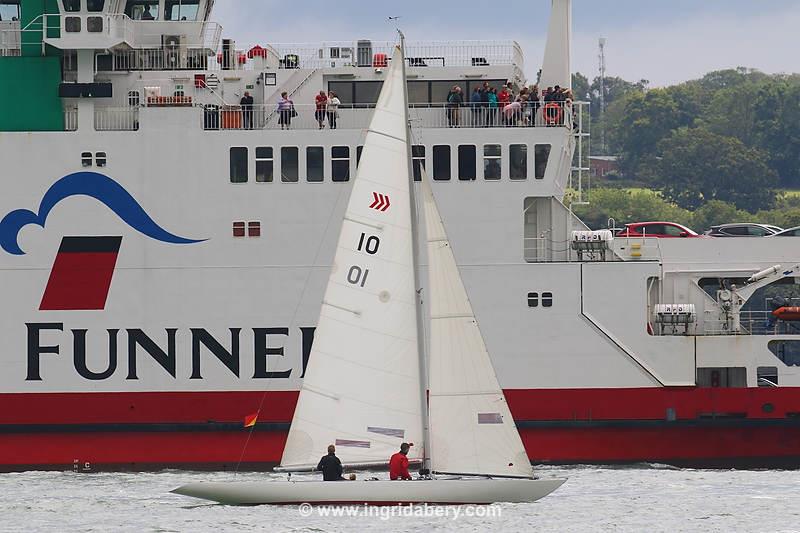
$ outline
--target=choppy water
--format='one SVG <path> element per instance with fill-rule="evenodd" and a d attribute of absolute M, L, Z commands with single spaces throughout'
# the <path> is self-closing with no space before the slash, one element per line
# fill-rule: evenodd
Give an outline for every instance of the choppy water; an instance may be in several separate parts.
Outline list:
<path fill-rule="evenodd" d="M 163 472 L 157 473 L 108 473 L 86 474 L 35 472 L 0 475 L 0 531 L 163 532 L 277 531 L 296 532 L 384 531 L 493 531 L 499 533 L 518 531 L 625 531 L 648 532 L 699 531 L 800 532 L 800 471 L 704 471 L 643 465 L 639 467 L 619 468 L 582 467 L 537 469 L 541 476 L 568 477 L 570 481 L 552 495 L 534 504 L 501 505 L 491 518 L 461 515 L 455 520 L 451 509 L 450 516 L 422 516 L 319 516 L 301 517 L 298 507 L 231 507 L 205 503 L 168 493 L 177 486 L 190 481 L 235 479 L 232 473 Z M 262 480 L 270 474 L 246 473 L 237 475 L 238 480 Z M 472 509 L 473 514 L 488 514 L 485 509 Z"/>

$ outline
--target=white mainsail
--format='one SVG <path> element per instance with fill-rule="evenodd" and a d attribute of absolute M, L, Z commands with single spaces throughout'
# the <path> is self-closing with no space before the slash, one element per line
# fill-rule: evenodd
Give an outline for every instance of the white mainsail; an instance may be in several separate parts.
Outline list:
<path fill-rule="evenodd" d="M 430 311 L 429 396 L 430 451 L 431 469 L 436 472 L 521 477 L 533 477 L 533 470 L 499 384 L 465 289 L 432 192 L 428 177 L 423 175 L 422 185 L 429 268 L 429 288 L 426 292 Z"/>
<path fill-rule="evenodd" d="M 342 227 L 311 354 L 280 466 L 286 469 L 315 466 L 330 444 L 337 444 L 337 454 L 344 464 L 365 464 L 386 463 L 402 442 L 414 443 L 408 459 L 420 459 L 423 451 L 423 434 L 411 219 L 407 121 L 402 50 L 396 48 L 367 135 Z"/>

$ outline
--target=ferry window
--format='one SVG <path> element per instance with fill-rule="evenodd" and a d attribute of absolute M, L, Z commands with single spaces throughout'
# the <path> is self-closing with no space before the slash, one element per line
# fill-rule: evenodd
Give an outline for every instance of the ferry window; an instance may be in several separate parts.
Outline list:
<path fill-rule="evenodd" d="M 107 164 L 107 156 L 106 152 L 97 152 L 95 155 L 95 162 L 97 167 L 105 167 Z"/>
<path fill-rule="evenodd" d="M 87 31 L 91 33 L 101 33 L 103 30 L 103 18 L 99 16 L 92 16 L 87 18 Z"/>
<path fill-rule="evenodd" d="M 381 81 L 366 81 L 364 82 L 355 82 L 354 87 L 354 99 L 353 103 L 358 104 L 376 104 L 383 82 Z"/>
<path fill-rule="evenodd" d="M 462 90 L 462 95 L 467 103 L 469 99 L 466 86 L 466 82 L 462 81 L 432 81 L 430 85 L 430 95 L 432 103 L 447 103 L 447 97 L 453 87 L 456 85 L 460 86 Z"/>
<path fill-rule="evenodd" d="M 79 12 L 81 9 L 80 0 L 63 0 L 63 6 L 65 12 Z"/>
<path fill-rule="evenodd" d="M 535 308 L 539 306 L 539 294 L 536 292 L 529 292 L 528 295 L 528 306 L 531 308 Z"/>
<path fill-rule="evenodd" d="M 87 12 L 102 12 L 104 9 L 105 0 L 87 0 Z"/>
<path fill-rule="evenodd" d="M 476 147 L 473 145 L 458 145 L 458 162 L 459 180 L 466 181 L 471 181 L 476 179 Z"/>
<path fill-rule="evenodd" d="M 433 147 L 433 176 L 434 180 L 444 181 L 451 179 L 451 166 L 450 155 L 451 151 L 449 145 L 437 145 Z"/>
<path fill-rule="evenodd" d="M 158 20 L 159 16 L 159 0 L 128 0 L 125 11 L 125 14 L 130 18 L 134 20 Z"/>
<path fill-rule="evenodd" d="M 93 163 L 92 154 L 91 152 L 83 152 L 81 155 L 81 163 L 83 167 L 91 167 Z"/>
<path fill-rule="evenodd" d="M 332 166 L 332 181 L 337 182 L 344 182 L 349 181 L 350 175 L 350 148 L 347 146 L 334 146 L 331 148 Z"/>
<path fill-rule="evenodd" d="M 363 149 L 363 146 L 357 146 L 356 155 L 356 159 L 357 159 L 356 164 L 357 168 L 360 163 L 360 161 Z"/>
<path fill-rule="evenodd" d="M 510 156 L 509 160 L 510 174 L 510 179 L 515 180 L 523 180 L 527 179 L 527 145 L 523 144 L 512 144 L 510 147 Z"/>
<path fill-rule="evenodd" d="M 13 0 L 10 2 L 4 2 L 0 1 L 0 20 L 5 21 L 19 21 L 20 17 L 20 11 L 19 0 Z"/>
<path fill-rule="evenodd" d="M 65 17 L 65 31 L 70 33 L 74 33 L 81 32 L 81 18 L 77 17 Z"/>
<path fill-rule="evenodd" d="M 757 367 L 757 385 L 760 387 L 774 387 L 778 386 L 778 368 L 774 366 L 770 367 Z"/>
<path fill-rule="evenodd" d="M 747 388 L 746 368 L 742 367 L 697 367 L 697 386 L 707 388 Z"/>
<path fill-rule="evenodd" d="M 413 171 L 414 181 L 422 181 L 422 172 L 425 166 L 426 149 L 424 145 L 412 145 L 412 155 Z"/>
<path fill-rule="evenodd" d="M 247 237 L 261 237 L 261 225 L 260 221 L 250 221 L 247 225 Z"/>
<path fill-rule="evenodd" d="M 549 308 L 553 306 L 553 293 L 549 292 L 543 292 L 542 295 L 542 307 Z"/>
<path fill-rule="evenodd" d="M 353 87 L 353 82 L 332 82 L 334 81 L 328 83 L 328 90 L 336 93 L 342 104 L 351 104 L 354 102 Z"/>
<path fill-rule="evenodd" d="M 248 181 L 248 149 L 245 147 L 230 147 L 230 181 L 233 183 L 244 183 Z"/>
<path fill-rule="evenodd" d="M 536 144 L 535 147 L 535 179 L 544 179 L 551 150 L 551 145 Z"/>
<path fill-rule="evenodd" d="M 232 233 L 233 237 L 245 237 L 245 222 L 241 221 L 237 221 L 232 223 Z"/>
<path fill-rule="evenodd" d="M 768 349 L 780 360 L 787 366 L 800 366 L 800 341 L 794 340 L 778 340 L 768 342 Z"/>
<path fill-rule="evenodd" d="M 429 102 L 429 83 L 426 81 L 408 81 L 408 100 L 410 104 L 421 104 Z"/>
<path fill-rule="evenodd" d="M 494 144 L 492 145 L 484 145 L 484 176 L 485 180 L 501 180 L 501 156 L 502 152 L 501 145 Z"/>
<path fill-rule="evenodd" d="M 324 151 L 323 147 L 307 147 L 306 152 L 307 181 L 312 182 L 322 182 L 324 178 Z"/>
<path fill-rule="evenodd" d="M 128 105 L 132 107 L 138 107 L 140 104 L 140 93 L 137 91 L 129 91 L 128 94 Z"/>
<path fill-rule="evenodd" d="M 298 160 L 299 156 L 299 149 L 296 147 L 281 147 L 281 182 L 298 182 L 299 178 L 299 164 Z"/>
<path fill-rule="evenodd" d="M 165 20 L 178 21 L 193 21 L 197 20 L 197 16 L 199 9 L 199 0 L 167 0 L 165 4 Z"/>
<path fill-rule="evenodd" d="M 260 182 L 264 183 L 273 181 L 274 166 L 273 149 L 272 147 L 256 147 L 256 182 Z"/>

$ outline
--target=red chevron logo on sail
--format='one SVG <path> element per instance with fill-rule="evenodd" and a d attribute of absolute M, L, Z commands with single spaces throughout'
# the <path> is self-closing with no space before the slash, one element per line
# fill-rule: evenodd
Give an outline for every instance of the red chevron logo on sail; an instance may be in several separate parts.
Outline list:
<path fill-rule="evenodd" d="M 388 195 L 380 194 L 376 192 L 373 192 L 373 203 L 369 207 L 378 211 L 385 212 L 389 209 L 390 205 L 390 199 Z"/>

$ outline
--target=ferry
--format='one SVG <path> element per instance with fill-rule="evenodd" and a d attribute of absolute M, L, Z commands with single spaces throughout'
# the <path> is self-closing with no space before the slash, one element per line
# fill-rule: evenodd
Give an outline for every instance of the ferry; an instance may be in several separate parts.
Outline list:
<path fill-rule="evenodd" d="M 300 44 L 236 43 L 212 19 L 214 0 L 0 0 L 0 340 L 0 470 L 142 470 L 160 468 L 269 469 L 280 460 L 311 348 L 324 288 L 332 268 L 336 240 L 368 123 L 395 44 L 368 39 Z M 536 463 L 659 463 L 723 466 L 800 466 L 800 336 L 792 321 L 772 316 L 776 302 L 792 303 L 800 277 L 800 252 L 790 239 L 618 237 L 613 228 L 588 228 L 571 210 L 583 197 L 589 119 L 584 102 L 530 102 L 514 111 L 447 101 L 454 86 L 469 96 L 476 87 L 571 87 L 571 1 L 553 0 L 543 62 L 527 68 L 517 42 L 407 42 L 406 54 L 415 177 L 429 176 L 472 306 L 530 460 Z M 336 128 L 314 102 L 320 91 L 337 93 Z M 392 198 L 376 188 L 372 209 L 390 209 Z"/>

